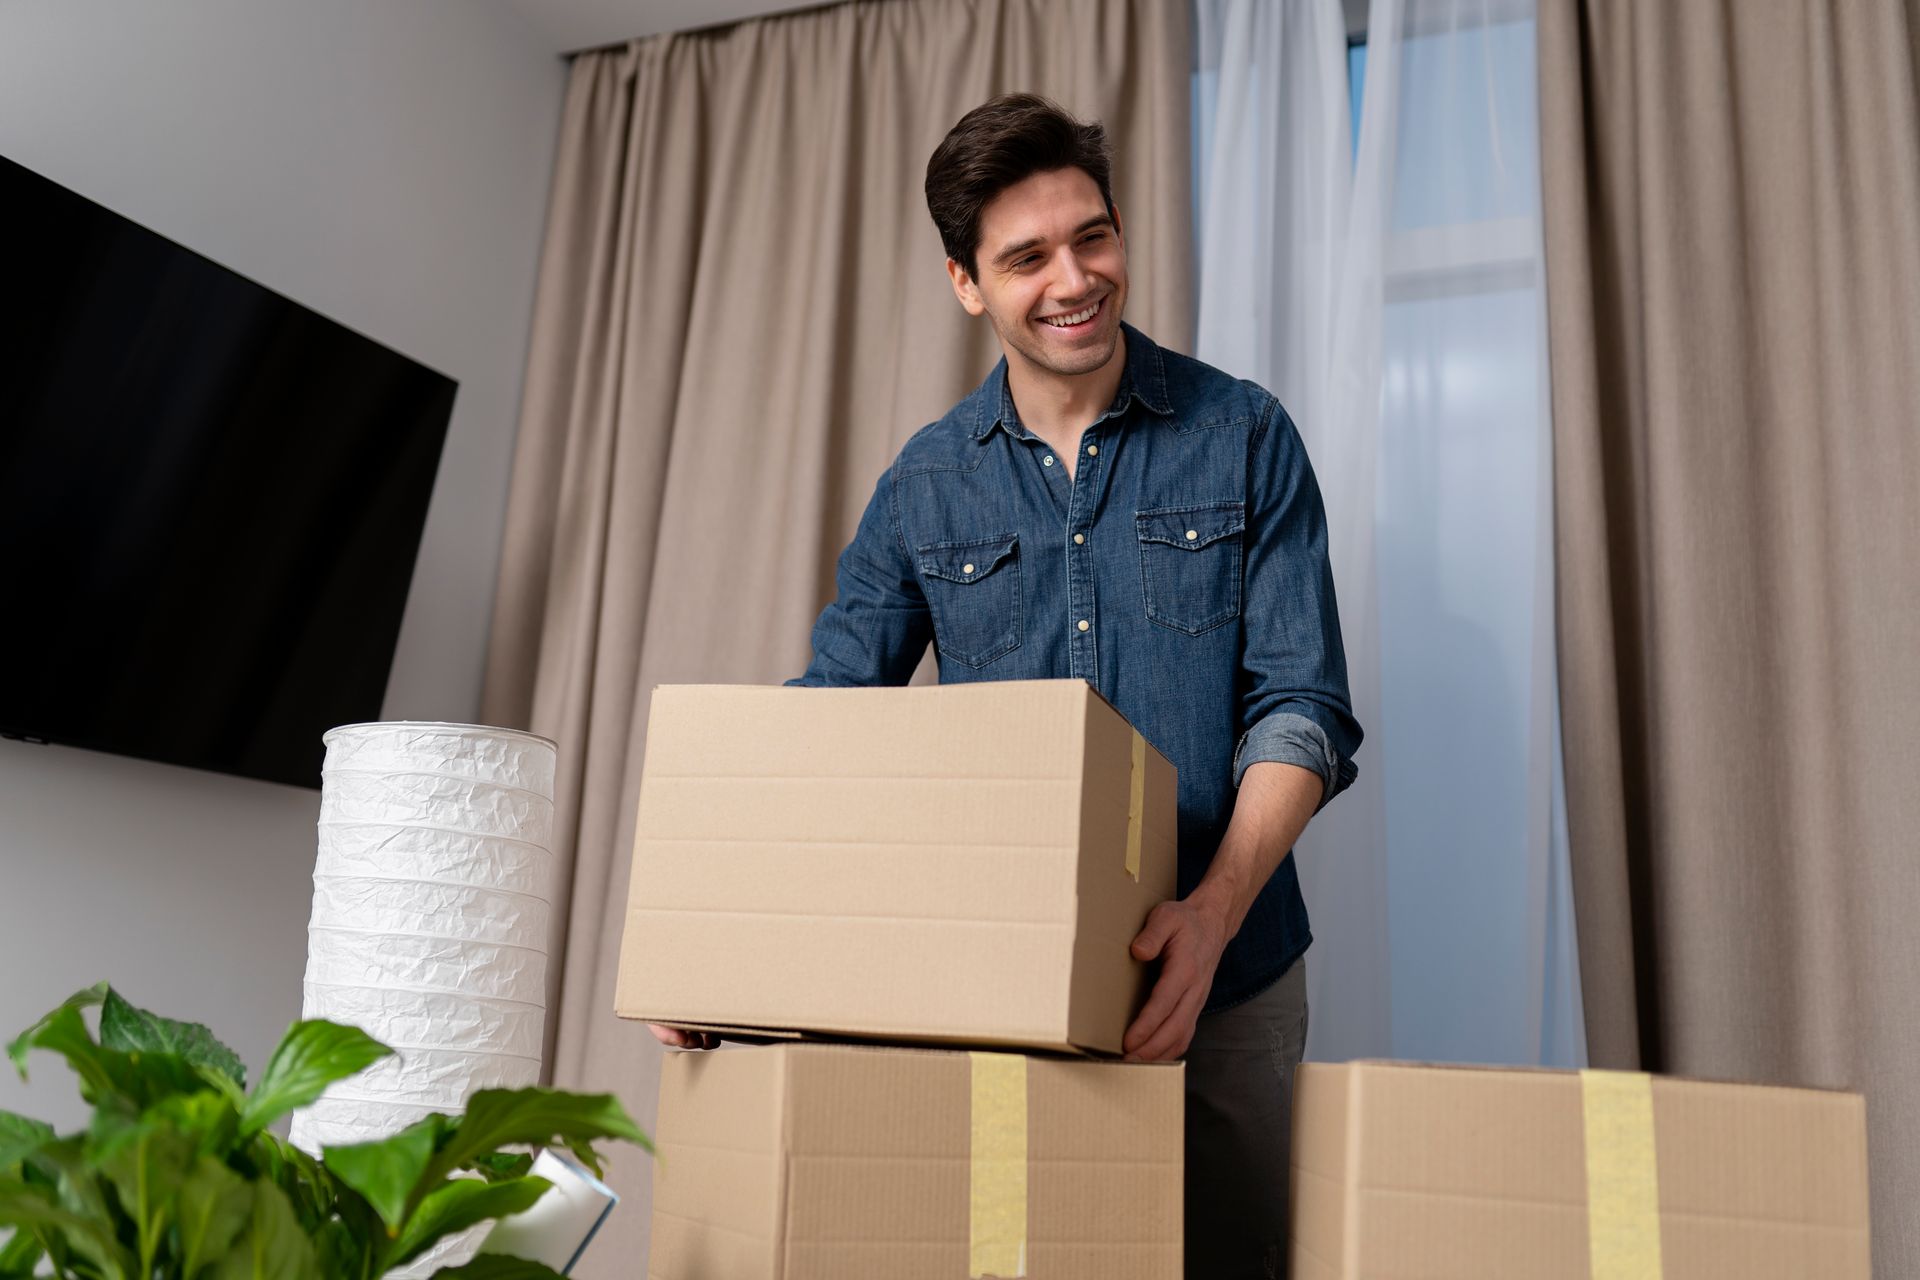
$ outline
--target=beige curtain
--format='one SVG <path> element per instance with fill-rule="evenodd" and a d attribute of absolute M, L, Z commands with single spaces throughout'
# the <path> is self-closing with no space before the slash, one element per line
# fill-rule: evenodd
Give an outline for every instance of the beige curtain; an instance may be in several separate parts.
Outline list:
<path fill-rule="evenodd" d="M 1877 1275 L 1920 1276 L 1920 502 L 1920 15 L 1895 0 L 1772 0 L 1734 5 L 1641 0 L 1542 0 L 1538 27 L 1558 522 L 1559 630 L 1569 819 L 1590 1046 L 1595 1064 L 1862 1089 L 1869 1102 Z"/>
<path fill-rule="evenodd" d="M 954 302 L 921 190 L 927 156 L 963 112 L 1001 91 L 1036 90 L 1107 124 L 1116 146 L 1115 193 L 1128 232 L 1134 323 L 1174 348 L 1191 349 L 1188 5 L 1160 0 L 869 0 L 578 56 L 571 74 L 543 259 L 482 715 L 491 723 L 527 727 L 558 740 L 563 911 L 549 1059 L 556 1084 L 618 1092 L 645 1124 L 653 1117 L 659 1052 L 644 1028 L 614 1019 L 614 985 L 649 691 L 662 682 L 777 682 L 805 668 L 811 621 L 832 592 L 832 567 L 880 473 L 906 438 L 978 383 L 999 356 L 990 332 Z M 612 1179 L 627 1200 L 583 1262 L 587 1276 L 634 1276 L 646 1255 L 650 1166 L 625 1154 Z"/>

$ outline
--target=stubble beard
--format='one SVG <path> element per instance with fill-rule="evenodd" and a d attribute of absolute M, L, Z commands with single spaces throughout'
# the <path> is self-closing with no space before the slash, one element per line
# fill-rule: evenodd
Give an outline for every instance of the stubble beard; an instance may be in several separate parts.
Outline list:
<path fill-rule="evenodd" d="M 1093 372 L 1104 367 L 1114 358 L 1123 335 L 1117 317 L 1112 319 L 1109 340 L 1101 347 L 1090 348 L 1076 353 L 1074 359 L 1063 361 L 1022 323 L 1011 332 L 990 314 L 994 327 L 1004 343 L 1020 353 L 1030 365 L 1056 376 L 1071 377 Z M 1116 294 L 1109 294 L 1103 302 L 1110 307 L 1116 300 Z M 1034 320 L 1036 325 L 1045 323 Z"/>

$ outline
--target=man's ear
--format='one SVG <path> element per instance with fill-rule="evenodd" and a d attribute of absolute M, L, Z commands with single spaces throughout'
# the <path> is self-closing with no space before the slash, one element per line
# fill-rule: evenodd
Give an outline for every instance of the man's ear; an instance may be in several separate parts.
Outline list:
<path fill-rule="evenodd" d="M 956 296 L 962 306 L 970 316 L 977 317 L 984 313 L 985 307 L 977 285 L 962 264 L 950 258 L 946 260 L 946 268 Z"/>

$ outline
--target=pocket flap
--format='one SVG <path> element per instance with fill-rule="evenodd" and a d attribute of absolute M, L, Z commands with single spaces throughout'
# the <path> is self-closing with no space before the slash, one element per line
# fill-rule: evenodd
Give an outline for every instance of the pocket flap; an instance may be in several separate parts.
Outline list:
<path fill-rule="evenodd" d="M 1193 550 L 1197 550 L 1222 539 L 1239 535 L 1244 529 L 1244 504 L 1237 502 L 1219 502 L 1179 508 L 1167 508 L 1137 512 L 1138 539 Z"/>
<path fill-rule="evenodd" d="M 1017 535 L 1001 534 L 990 538 L 966 541 L 929 544 L 918 548 L 917 557 L 921 572 L 925 575 L 959 583 L 971 583 L 984 578 L 1013 556 L 1017 546 Z"/>

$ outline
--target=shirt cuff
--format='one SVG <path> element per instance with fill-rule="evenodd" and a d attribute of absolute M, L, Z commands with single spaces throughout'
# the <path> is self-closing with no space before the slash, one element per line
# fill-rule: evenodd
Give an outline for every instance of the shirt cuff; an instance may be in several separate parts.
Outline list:
<path fill-rule="evenodd" d="M 1316 812 L 1353 781 L 1358 772 L 1352 761 L 1341 758 L 1322 727 L 1307 717 L 1293 713 L 1282 712 L 1268 716 L 1242 735 L 1235 749 L 1232 769 L 1234 785 L 1239 786 L 1248 767 L 1255 763 L 1269 761 L 1291 764 L 1308 769 L 1318 775 L 1323 783 L 1323 795 Z"/>

